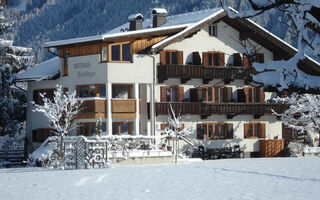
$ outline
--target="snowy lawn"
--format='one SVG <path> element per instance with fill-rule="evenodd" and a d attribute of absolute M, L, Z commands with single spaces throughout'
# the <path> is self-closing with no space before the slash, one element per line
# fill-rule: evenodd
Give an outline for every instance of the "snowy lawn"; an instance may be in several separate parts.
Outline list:
<path fill-rule="evenodd" d="M 109 169 L 75 170 L 51 170 L 36 168 L 24 168 L 0 169 L 0 200 L 13 199 L 65 199 L 69 200 L 90 199 L 112 199 L 135 200 L 156 199 L 163 200 L 192 199 L 196 200 L 209 199 L 319 199 L 320 193 L 320 157 L 310 158 L 283 158 L 261 159 L 240 159 L 218 160 L 175 165 L 174 164 L 139 166 L 119 166 Z"/>

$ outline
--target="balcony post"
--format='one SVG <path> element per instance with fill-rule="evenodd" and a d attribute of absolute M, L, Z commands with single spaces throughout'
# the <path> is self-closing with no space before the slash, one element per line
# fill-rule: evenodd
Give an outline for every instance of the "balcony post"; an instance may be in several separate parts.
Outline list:
<path fill-rule="evenodd" d="M 111 106 L 112 90 L 112 85 L 111 83 L 107 83 L 106 86 L 106 90 L 107 90 L 106 94 L 107 98 L 107 135 L 112 135 L 112 111 Z"/>
<path fill-rule="evenodd" d="M 154 84 L 150 84 L 150 112 L 151 128 L 151 132 L 148 132 L 148 135 L 150 135 L 154 136 L 155 134 L 155 110 L 154 95 Z"/>
<path fill-rule="evenodd" d="M 137 83 L 135 83 L 134 86 L 135 101 L 136 105 L 135 108 L 136 106 L 136 111 L 135 126 L 135 133 L 136 135 L 140 135 L 140 125 L 139 127 L 140 123 L 139 125 L 140 121 L 140 114 L 139 109 L 140 111 L 139 104 L 139 84 Z"/>

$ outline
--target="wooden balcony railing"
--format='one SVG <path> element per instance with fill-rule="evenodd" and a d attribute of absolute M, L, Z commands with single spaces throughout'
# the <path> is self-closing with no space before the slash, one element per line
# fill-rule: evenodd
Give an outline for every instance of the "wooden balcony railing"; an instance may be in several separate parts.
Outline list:
<path fill-rule="evenodd" d="M 95 118 L 100 117 L 105 118 L 106 116 L 106 100 L 102 99 L 97 99 L 93 100 L 86 100 L 82 103 L 80 112 L 79 113 L 76 118 L 80 119 L 87 118 Z"/>
<path fill-rule="evenodd" d="M 251 74 L 256 72 L 253 67 L 246 67 L 248 68 L 240 67 L 208 67 L 200 65 L 159 65 L 157 69 L 159 70 L 157 72 L 158 82 L 161 83 L 169 78 L 180 78 L 182 83 L 186 83 L 189 79 L 196 78 L 203 79 L 203 83 L 206 84 L 213 79 L 223 79 L 226 81 L 233 79 L 243 79 Z"/>
<path fill-rule="evenodd" d="M 117 118 L 135 118 L 136 116 L 136 100 L 134 99 L 112 99 L 112 105 L 111 103 L 112 111 L 112 117 Z M 141 113 L 141 100 L 139 100 L 139 113 Z"/>
<path fill-rule="evenodd" d="M 191 102 L 173 102 L 171 104 L 173 109 L 177 114 L 179 113 L 182 115 L 201 115 L 201 118 L 204 119 L 213 114 L 218 114 L 227 115 L 228 118 L 231 118 L 237 115 L 254 115 L 255 118 L 258 118 L 266 114 L 272 114 L 272 109 L 279 113 L 284 112 L 287 106 L 283 104 L 273 103 L 213 103 Z M 156 115 L 167 115 L 170 108 L 169 103 L 165 102 L 163 103 L 155 103 L 155 109 Z"/>

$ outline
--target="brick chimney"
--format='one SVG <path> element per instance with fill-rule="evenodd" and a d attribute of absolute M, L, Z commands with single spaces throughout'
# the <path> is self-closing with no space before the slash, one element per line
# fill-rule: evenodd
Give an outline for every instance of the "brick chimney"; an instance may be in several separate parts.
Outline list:
<path fill-rule="evenodd" d="M 143 15 L 139 13 L 135 14 L 133 14 L 128 17 L 128 21 L 130 22 L 130 26 L 129 29 L 130 31 L 139 30 L 143 29 L 143 27 L 142 23 L 144 19 L 143 20 Z"/>
<path fill-rule="evenodd" d="M 163 8 L 155 8 L 152 10 L 153 20 L 153 28 L 159 27 L 165 23 L 166 23 L 167 10 Z"/>

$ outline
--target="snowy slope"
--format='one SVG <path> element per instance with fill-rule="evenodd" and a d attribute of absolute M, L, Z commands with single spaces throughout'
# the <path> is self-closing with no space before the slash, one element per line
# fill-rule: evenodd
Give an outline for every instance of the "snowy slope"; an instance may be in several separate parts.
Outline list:
<path fill-rule="evenodd" d="M 163 200 L 194 199 L 198 200 L 207 199 L 319 199 L 320 192 L 320 158 L 315 157 L 311 158 L 285 158 L 263 159 L 239 159 L 219 160 L 177 165 L 122 166 L 109 169 L 104 169 L 69 171 L 53 171 L 36 168 L 0 169 L 0 182 L 1 200 L 12 199 L 66 199 L 70 200 L 89 199 L 118 199 L 129 200 L 156 199 Z"/>

